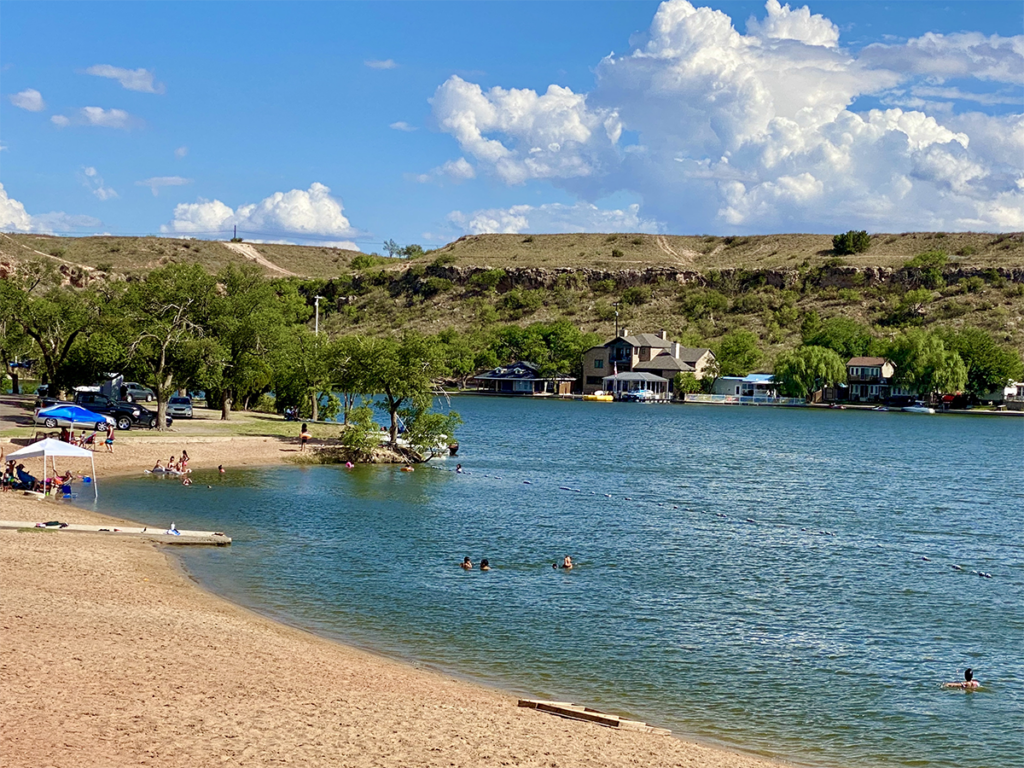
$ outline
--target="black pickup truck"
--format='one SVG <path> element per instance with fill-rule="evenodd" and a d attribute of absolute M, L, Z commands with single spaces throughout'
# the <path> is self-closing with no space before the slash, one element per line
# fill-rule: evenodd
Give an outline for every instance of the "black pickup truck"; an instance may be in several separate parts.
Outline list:
<path fill-rule="evenodd" d="M 135 403 L 114 400 L 102 394 L 94 392 L 77 392 L 74 399 L 75 404 L 94 412 L 113 416 L 118 430 L 129 430 L 134 425 L 156 428 L 158 422 L 156 413 Z M 174 421 L 169 415 L 166 419 L 166 423 L 169 428 Z"/>

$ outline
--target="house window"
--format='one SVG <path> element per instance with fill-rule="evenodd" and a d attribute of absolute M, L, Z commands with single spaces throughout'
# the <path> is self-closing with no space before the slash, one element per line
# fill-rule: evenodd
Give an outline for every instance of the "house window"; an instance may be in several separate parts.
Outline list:
<path fill-rule="evenodd" d="M 586 376 L 586 384 L 589 386 L 601 386 L 603 381 L 602 377 L 596 376 Z"/>
<path fill-rule="evenodd" d="M 532 392 L 534 389 L 534 381 L 526 381 L 518 380 L 514 382 L 514 391 L 519 392 Z"/>
<path fill-rule="evenodd" d="M 595 359 L 594 362 L 594 368 L 597 369 L 602 369 L 604 366 L 604 360 L 602 359 Z"/>

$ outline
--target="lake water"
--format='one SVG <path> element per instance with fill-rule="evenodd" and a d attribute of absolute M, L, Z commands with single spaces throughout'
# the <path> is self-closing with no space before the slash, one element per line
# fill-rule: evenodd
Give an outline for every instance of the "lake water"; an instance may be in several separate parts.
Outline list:
<path fill-rule="evenodd" d="M 457 475 L 451 460 L 403 474 L 395 467 L 288 467 L 196 474 L 193 487 L 147 476 L 104 484 L 100 509 L 155 525 L 224 530 L 234 537 L 233 547 L 182 552 L 188 569 L 209 588 L 264 613 L 332 637 L 518 692 L 581 703 L 671 728 L 677 733 L 817 766 L 1011 766 L 1024 764 L 1024 541 L 1024 419 L 797 409 L 536 401 L 466 397 L 452 401 L 464 418 L 459 459 L 469 473 Z M 939 688 L 972 666 L 984 687 L 972 694 Z M 465 556 L 491 559 L 493 572 L 464 572 L 456 565 Z M 579 566 L 570 573 L 550 568 L 567 553 Z"/>

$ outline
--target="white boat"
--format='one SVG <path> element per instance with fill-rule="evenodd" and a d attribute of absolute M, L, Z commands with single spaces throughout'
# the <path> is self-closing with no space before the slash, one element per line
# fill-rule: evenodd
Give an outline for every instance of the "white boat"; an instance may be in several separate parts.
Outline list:
<path fill-rule="evenodd" d="M 919 400 L 912 405 L 903 407 L 902 410 L 903 412 L 923 414 L 934 414 L 936 411 Z"/>

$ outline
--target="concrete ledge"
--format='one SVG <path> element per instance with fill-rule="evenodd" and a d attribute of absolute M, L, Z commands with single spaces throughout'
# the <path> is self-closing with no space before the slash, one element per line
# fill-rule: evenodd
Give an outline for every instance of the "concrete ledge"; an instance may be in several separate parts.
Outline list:
<path fill-rule="evenodd" d="M 170 534 L 163 530 L 134 527 L 97 526 L 93 525 L 67 524 L 63 527 L 55 526 L 39 526 L 37 522 L 7 521 L 0 520 L 0 529 L 6 529 L 55 532 L 60 534 L 79 533 L 136 538 L 140 538 L 163 544 L 176 545 L 199 545 L 226 546 L 232 544 L 232 539 L 221 532 L 190 531 L 184 530 L 178 531 L 178 535 Z"/>

